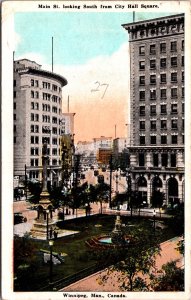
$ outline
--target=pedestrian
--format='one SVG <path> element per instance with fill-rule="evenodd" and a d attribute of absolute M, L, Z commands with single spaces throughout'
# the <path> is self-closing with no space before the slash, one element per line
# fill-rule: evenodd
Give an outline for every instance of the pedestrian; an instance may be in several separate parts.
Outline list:
<path fill-rule="evenodd" d="M 50 231 L 50 240 L 52 238 L 53 230 L 51 226 Z"/>
<path fill-rule="evenodd" d="M 57 239 L 57 231 L 55 229 L 53 235 L 54 233 L 54 239 Z"/>

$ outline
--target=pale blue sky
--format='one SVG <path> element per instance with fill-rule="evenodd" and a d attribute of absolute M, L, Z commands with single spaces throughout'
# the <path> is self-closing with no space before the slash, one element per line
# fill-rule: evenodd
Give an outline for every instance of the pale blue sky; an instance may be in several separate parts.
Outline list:
<path fill-rule="evenodd" d="M 15 13 L 15 31 L 21 37 L 20 42 L 15 50 L 15 58 L 20 57 L 26 53 L 37 53 L 44 56 L 46 64 L 51 64 L 51 51 L 52 35 L 54 38 L 54 63 L 68 65 L 83 64 L 99 55 L 110 55 L 116 51 L 120 46 L 128 40 L 128 34 L 121 26 L 121 24 L 133 22 L 133 12 L 125 13 L 121 12 L 99 13 L 93 12 L 89 13 L 81 12 L 61 12 L 41 13 L 24 12 L 24 13 Z M 171 14 L 169 13 L 148 13 L 138 12 L 136 15 L 136 21 L 143 19 L 150 19 Z"/>

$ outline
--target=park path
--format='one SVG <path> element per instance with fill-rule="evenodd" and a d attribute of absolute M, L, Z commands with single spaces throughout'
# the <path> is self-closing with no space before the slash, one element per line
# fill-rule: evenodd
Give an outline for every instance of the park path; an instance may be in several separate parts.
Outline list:
<path fill-rule="evenodd" d="M 104 275 L 107 274 L 107 269 L 106 269 L 81 280 L 62 289 L 61 291 L 74 292 L 93 292 L 91 291 L 98 292 L 121 292 L 121 290 L 117 281 L 118 272 L 112 272 L 109 277 L 105 284 L 100 284 L 99 281 L 100 283 L 99 277 Z M 162 265 L 167 263 L 168 262 L 172 261 L 176 261 L 178 267 L 183 267 L 184 265 L 184 259 L 183 257 L 176 248 L 178 241 L 182 238 L 174 238 L 172 239 L 167 241 L 163 243 L 161 243 L 161 255 L 158 255 L 156 259 L 156 266 L 158 270 L 161 269 Z"/>

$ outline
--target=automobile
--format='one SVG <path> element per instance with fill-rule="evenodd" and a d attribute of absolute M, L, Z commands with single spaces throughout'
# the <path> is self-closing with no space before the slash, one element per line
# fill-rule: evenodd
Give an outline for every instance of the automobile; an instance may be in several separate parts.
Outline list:
<path fill-rule="evenodd" d="M 27 222 L 27 218 L 22 215 L 22 213 L 14 213 L 14 225 L 21 223 Z"/>

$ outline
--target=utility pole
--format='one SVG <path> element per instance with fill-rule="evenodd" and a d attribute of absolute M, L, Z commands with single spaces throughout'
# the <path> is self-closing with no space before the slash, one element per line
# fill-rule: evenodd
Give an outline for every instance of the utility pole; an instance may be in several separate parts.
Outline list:
<path fill-rule="evenodd" d="M 110 172 L 110 193 L 109 197 L 110 195 L 109 200 L 109 207 L 111 210 L 111 202 L 112 188 L 112 172 L 113 168 L 112 159 L 112 155 L 111 153 L 109 162 Z"/>

